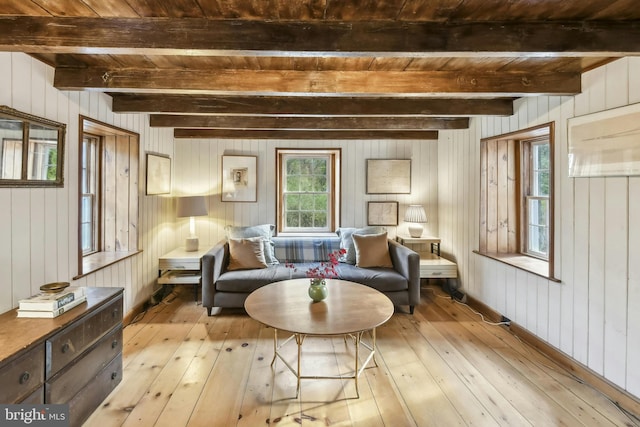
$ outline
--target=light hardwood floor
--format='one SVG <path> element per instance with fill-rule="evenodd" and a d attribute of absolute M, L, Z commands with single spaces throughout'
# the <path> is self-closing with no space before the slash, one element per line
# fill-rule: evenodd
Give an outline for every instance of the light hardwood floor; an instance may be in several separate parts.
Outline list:
<path fill-rule="evenodd" d="M 638 418 L 625 413 L 597 391 L 583 384 L 553 362 L 522 342 L 503 327 L 486 324 L 467 308 L 450 300 L 436 287 L 423 288 L 421 304 L 413 316 L 398 312 L 378 330 L 378 366 L 366 369 L 360 379 L 360 398 L 355 400 L 354 380 L 303 380 L 299 398 L 295 399 L 295 378 L 279 360 L 273 370 L 270 366 L 273 351 L 273 331 L 252 320 L 241 310 L 223 310 L 218 316 L 208 317 L 205 309 L 193 302 L 191 289 L 177 287 L 173 294 L 124 329 L 124 372 L 122 382 L 87 421 L 84 426 L 288 426 L 292 425 L 359 426 L 452 426 L 456 425 L 501 426 L 638 426 Z M 323 374 L 348 373 L 353 361 L 353 342 L 339 338 L 308 338 L 303 347 L 303 372 Z M 295 354 L 295 344 L 291 344 L 291 361 Z"/>

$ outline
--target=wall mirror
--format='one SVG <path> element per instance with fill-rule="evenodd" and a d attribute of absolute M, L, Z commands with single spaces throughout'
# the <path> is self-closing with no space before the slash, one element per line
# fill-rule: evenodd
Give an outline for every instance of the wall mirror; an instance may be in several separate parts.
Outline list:
<path fill-rule="evenodd" d="M 6 106 L 0 106 L 0 187 L 63 187 L 63 170 L 64 146 L 66 125 L 18 111 Z"/>

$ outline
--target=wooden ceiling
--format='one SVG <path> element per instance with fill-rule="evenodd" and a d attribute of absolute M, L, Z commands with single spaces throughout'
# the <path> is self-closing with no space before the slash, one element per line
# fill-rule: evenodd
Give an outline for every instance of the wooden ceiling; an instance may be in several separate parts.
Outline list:
<path fill-rule="evenodd" d="M 25 52 L 55 67 L 54 86 L 62 90 L 100 90 L 112 95 L 114 112 L 152 112 L 151 125 L 176 128 L 175 137 L 345 139 L 384 138 L 437 139 L 437 130 L 467 128 L 469 115 L 511 115 L 513 98 L 543 94 L 568 95 L 580 93 L 581 72 L 620 57 L 640 53 L 640 8 L 635 0 L 113 0 L 0 0 L 0 50 Z"/>

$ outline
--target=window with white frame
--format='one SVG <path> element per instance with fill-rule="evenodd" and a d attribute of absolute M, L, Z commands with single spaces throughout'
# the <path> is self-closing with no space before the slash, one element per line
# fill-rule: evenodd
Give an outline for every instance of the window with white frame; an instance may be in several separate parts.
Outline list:
<path fill-rule="evenodd" d="M 550 146 L 548 137 L 541 138 L 543 139 L 522 141 L 524 171 L 525 169 L 524 191 L 524 218 L 526 225 L 523 231 L 524 237 L 523 249 L 525 253 L 547 260 L 549 255 L 549 212 L 550 202 L 549 198 L 550 192 Z"/>
<path fill-rule="evenodd" d="M 340 165 L 340 149 L 276 149 L 276 155 L 278 175 L 277 184 L 278 231 L 285 233 L 310 233 L 333 232 L 338 226 L 339 211 Z"/>
<path fill-rule="evenodd" d="M 98 156 L 100 139 L 96 136 L 84 134 L 83 138 L 81 154 L 80 182 L 81 188 L 80 217 L 81 247 L 83 256 L 96 252 L 98 247 L 98 217 L 99 205 L 98 188 L 99 167 Z"/>

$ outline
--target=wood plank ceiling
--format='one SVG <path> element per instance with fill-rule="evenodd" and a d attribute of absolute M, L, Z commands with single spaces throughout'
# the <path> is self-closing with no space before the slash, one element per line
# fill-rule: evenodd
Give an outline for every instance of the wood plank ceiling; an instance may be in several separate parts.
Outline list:
<path fill-rule="evenodd" d="M 0 50 L 25 52 L 55 67 L 54 85 L 59 89 L 107 91 L 113 98 L 113 111 L 151 113 L 151 125 L 174 127 L 176 137 L 346 139 L 379 138 L 437 139 L 437 130 L 467 128 L 469 115 L 511 115 L 513 98 L 543 94 L 579 94 L 582 72 L 611 60 L 640 53 L 640 8 L 634 0 L 187 0 L 0 0 Z"/>

